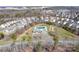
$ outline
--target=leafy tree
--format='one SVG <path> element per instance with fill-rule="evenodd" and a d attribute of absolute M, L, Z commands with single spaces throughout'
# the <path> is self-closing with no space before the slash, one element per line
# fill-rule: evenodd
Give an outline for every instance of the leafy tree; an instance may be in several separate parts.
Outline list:
<path fill-rule="evenodd" d="M 17 35 L 16 34 L 12 34 L 11 37 L 14 43 L 16 41 L 17 37 Z"/>
<path fill-rule="evenodd" d="M 24 15 L 21 13 L 17 13 L 16 12 L 15 17 L 22 17 Z"/>
<path fill-rule="evenodd" d="M 46 24 L 50 25 L 54 24 L 51 22 L 46 22 Z"/>
<path fill-rule="evenodd" d="M 0 32 L 0 41 L 3 37 L 4 39 L 4 33 L 2 32 Z"/>
<path fill-rule="evenodd" d="M 63 26 L 63 30 L 64 29 L 72 33 L 75 33 L 75 29 L 68 28 L 67 26 Z"/>
<path fill-rule="evenodd" d="M 22 41 L 26 41 L 25 40 L 29 42 L 31 41 L 32 37 L 28 35 L 24 35 L 23 37 L 22 35 Z"/>
<path fill-rule="evenodd" d="M 25 41 L 27 37 L 25 35 L 23 36 L 22 37 L 22 41 Z"/>

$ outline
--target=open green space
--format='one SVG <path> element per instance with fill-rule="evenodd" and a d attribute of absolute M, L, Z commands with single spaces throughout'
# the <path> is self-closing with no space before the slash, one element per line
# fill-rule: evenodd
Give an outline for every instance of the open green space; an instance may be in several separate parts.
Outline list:
<path fill-rule="evenodd" d="M 76 36 L 76 35 L 62 28 L 58 27 L 56 27 L 56 32 L 57 32 L 60 39 L 62 38 L 71 39 L 75 38 Z"/>
<path fill-rule="evenodd" d="M 38 26 L 46 26 L 47 28 L 47 32 L 56 33 L 58 37 L 58 39 L 67 38 L 68 39 L 72 39 L 76 37 L 76 35 L 60 27 L 58 27 L 54 25 L 50 25 L 45 23 L 40 23 L 42 24 L 38 24 L 34 26 L 33 26 L 26 30 L 23 34 L 19 35 L 16 39 L 16 43 L 18 41 L 31 41 L 32 39 L 32 32 L 33 34 L 32 30 L 33 32 L 33 27 Z M 0 40 L 0 45 L 8 44 L 13 42 L 13 40 L 11 39 L 7 40 Z M 54 29 L 54 31 L 50 30 L 49 31 L 50 27 L 53 27 Z M 53 37 L 53 36 L 52 35 L 52 37 Z"/>

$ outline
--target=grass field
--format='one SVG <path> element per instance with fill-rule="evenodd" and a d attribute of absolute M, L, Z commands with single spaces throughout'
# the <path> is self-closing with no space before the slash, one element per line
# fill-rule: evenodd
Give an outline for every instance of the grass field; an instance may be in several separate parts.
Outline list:
<path fill-rule="evenodd" d="M 0 40 L 0 45 L 2 45 L 9 44 L 13 42 L 12 40 L 7 41 L 5 40 Z"/>
<path fill-rule="evenodd" d="M 58 27 L 56 27 L 58 35 L 60 39 L 63 38 L 65 38 L 72 39 L 76 37 L 76 35 L 62 28 Z"/>

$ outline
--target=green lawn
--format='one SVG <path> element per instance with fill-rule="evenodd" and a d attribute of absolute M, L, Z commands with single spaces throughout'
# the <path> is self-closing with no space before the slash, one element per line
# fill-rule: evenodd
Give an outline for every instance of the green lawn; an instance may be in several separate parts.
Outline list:
<path fill-rule="evenodd" d="M 2 45 L 9 44 L 13 42 L 12 40 L 7 41 L 5 40 L 0 40 L 0 45 Z"/>
<path fill-rule="evenodd" d="M 58 27 L 56 27 L 56 28 L 59 38 L 65 38 L 74 39 L 72 38 L 76 37 L 76 35 L 62 28 Z"/>

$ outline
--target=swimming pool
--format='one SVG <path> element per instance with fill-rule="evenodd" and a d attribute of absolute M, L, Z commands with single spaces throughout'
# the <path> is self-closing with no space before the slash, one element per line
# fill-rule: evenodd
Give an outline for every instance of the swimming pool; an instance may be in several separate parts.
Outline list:
<path fill-rule="evenodd" d="M 39 31 L 37 32 L 42 31 L 47 31 L 47 26 L 37 26 L 33 28 L 33 31 Z"/>

